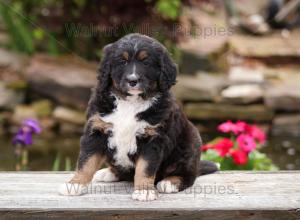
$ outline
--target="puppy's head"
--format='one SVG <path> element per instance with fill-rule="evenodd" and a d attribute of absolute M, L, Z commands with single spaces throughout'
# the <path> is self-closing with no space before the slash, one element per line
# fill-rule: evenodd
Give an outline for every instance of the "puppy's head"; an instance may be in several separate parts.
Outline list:
<path fill-rule="evenodd" d="M 124 97 L 129 96 L 153 97 L 159 93 L 168 91 L 176 81 L 177 67 L 170 57 L 165 47 L 157 41 L 147 36 L 138 34 L 129 34 L 114 43 L 108 45 L 103 49 L 104 55 L 103 59 L 101 63 L 98 77 L 102 90 L 111 90 Z"/>

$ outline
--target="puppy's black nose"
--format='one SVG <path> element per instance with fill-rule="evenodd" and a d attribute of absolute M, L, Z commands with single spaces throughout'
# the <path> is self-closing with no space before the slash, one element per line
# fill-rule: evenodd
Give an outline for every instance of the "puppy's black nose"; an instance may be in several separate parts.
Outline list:
<path fill-rule="evenodd" d="M 134 87 L 138 84 L 139 80 L 139 76 L 138 76 L 135 74 L 130 74 L 132 75 L 128 75 L 127 78 L 128 85 L 131 87 Z"/>
<path fill-rule="evenodd" d="M 129 80 L 128 82 L 129 86 L 134 87 L 137 85 L 138 81 L 139 80 Z"/>

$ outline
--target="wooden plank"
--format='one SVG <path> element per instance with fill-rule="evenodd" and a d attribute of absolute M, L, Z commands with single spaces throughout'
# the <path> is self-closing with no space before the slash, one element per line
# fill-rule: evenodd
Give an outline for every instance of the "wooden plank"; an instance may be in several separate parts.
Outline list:
<path fill-rule="evenodd" d="M 132 184 L 127 182 L 111 183 L 92 183 L 88 189 L 90 193 L 79 197 L 67 197 L 58 195 L 57 190 L 58 186 L 68 180 L 72 174 L 65 172 L 0 172 L 0 219 L 44 219 L 49 218 L 56 219 L 60 218 L 67 219 L 100 219 L 183 219 L 256 219 L 300 219 L 300 171 L 291 172 L 282 171 L 280 172 L 223 172 L 199 177 L 193 187 L 176 194 L 161 194 L 158 200 L 150 202 L 140 202 L 131 200 Z"/>

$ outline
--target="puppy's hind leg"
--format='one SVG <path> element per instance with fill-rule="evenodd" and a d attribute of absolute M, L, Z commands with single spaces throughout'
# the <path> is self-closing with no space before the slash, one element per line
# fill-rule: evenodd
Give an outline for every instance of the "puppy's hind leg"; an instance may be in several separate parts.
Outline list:
<path fill-rule="evenodd" d="M 180 191 L 181 188 L 182 190 L 183 184 L 183 178 L 179 176 L 169 176 L 158 182 L 156 186 L 157 190 L 161 193 L 176 193 Z"/>
<path fill-rule="evenodd" d="M 64 195 L 72 196 L 76 196 L 84 194 L 88 192 L 88 185 L 91 181 L 95 172 L 100 168 L 104 161 L 104 157 L 97 153 L 95 153 L 87 158 L 82 164 L 81 166 L 78 166 L 76 173 L 70 181 L 60 186 L 59 190 L 59 194 Z M 79 160 L 80 162 L 80 158 L 79 156 Z"/>
<path fill-rule="evenodd" d="M 89 124 L 84 134 L 81 138 L 81 145 L 80 152 L 77 165 L 77 169 L 75 174 L 73 178 L 68 182 L 62 185 L 59 189 L 59 193 L 62 195 L 81 195 L 87 193 L 88 185 L 92 179 L 96 171 L 101 167 L 105 160 L 104 151 L 106 144 L 107 137 L 98 131 L 92 133 L 89 128 L 90 128 Z"/>
<path fill-rule="evenodd" d="M 100 170 L 98 170 L 95 174 L 93 178 L 93 182 L 114 182 L 119 181 L 119 178 L 117 174 L 113 170 L 111 167 L 107 167 L 109 168 L 104 168 Z"/>

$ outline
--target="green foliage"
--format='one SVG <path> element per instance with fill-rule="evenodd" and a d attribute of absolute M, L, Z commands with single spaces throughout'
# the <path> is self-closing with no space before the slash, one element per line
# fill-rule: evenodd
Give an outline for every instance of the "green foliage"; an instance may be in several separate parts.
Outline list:
<path fill-rule="evenodd" d="M 156 10 L 164 17 L 172 20 L 176 20 L 179 17 L 180 13 L 181 5 L 181 1 L 179 0 L 158 0 L 156 4 Z"/>
<path fill-rule="evenodd" d="M 52 167 L 52 171 L 59 171 L 60 164 L 61 158 L 60 154 L 57 154 L 56 158 L 55 159 Z"/>
<path fill-rule="evenodd" d="M 18 2 L 9 5 L 3 2 L 0 2 L 0 13 L 10 36 L 11 43 L 9 46 L 16 50 L 22 51 L 31 54 L 35 51 L 35 49 L 33 41 L 33 35 L 28 25 L 28 21 L 27 20 L 23 15 L 22 9 L 22 4 Z"/>
<path fill-rule="evenodd" d="M 262 170 L 275 171 L 279 169 L 278 167 L 273 164 L 271 159 L 267 157 L 267 155 L 256 150 L 250 153 L 249 158 L 251 162 L 252 171 L 253 170 Z"/>
<path fill-rule="evenodd" d="M 210 149 L 202 153 L 201 158 L 201 159 L 215 162 L 219 164 L 221 170 L 245 170 L 266 171 L 275 171 L 279 169 L 278 167 L 273 164 L 271 159 L 265 154 L 260 152 L 257 150 L 252 151 L 249 155 L 249 157 L 248 162 L 244 165 L 236 165 L 231 157 L 220 157 L 216 150 Z"/>
<path fill-rule="evenodd" d="M 222 161 L 222 159 L 215 150 L 210 149 L 206 151 L 207 152 L 202 153 L 201 159 L 204 160 L 212 161 L 217 163 L 221 163 Z"/>
<path fill-rule="evenodd" d="M 46 52 L 51 55 L 57 55 L 61 53 L 74 53 L 86 58 L 98 60 L 102 53 L 98 50 L 105 45 L 114 41 L 128 33 L 137 32 L 139 25 L 144 24 L 132 19 L 125 24 L 122 19 L 125 16 L 121 13 L 116 15 L 114 8 L 110 8 L 111 3 L 108 1 L 99 1 L 77 0 L 66 1 L 52 0 L 43 1 L 37 0 L 4 0 L 0 2 L 0 14 L 9 35 L 10 42 L 7 46 L 11 49 L 30 54 L 40 51 Z M 172 54 L 176 61 L 179 61 L 181 53 L 177 48 L 174 42 L 175 37 L 171 37 L 171 25 L 167 26 L 175 21 L 180 15 L 182 0 L 144 0 L 144 5 L 139 3 L 136 10 L 140 11 L 142 17 L 147 17 L 151 21 L 155 21 L 153 28 L 158 29 L 157 33 L 160 41 L 165 44 Z M 126 6 L 127 3 L 118 2 L 114 7 Z M 114 17 L 118 22 L 112 27 L 110 20 Z M 154 10 L 144 10 L 149 7 L 153 7 Z M 58 15 L 54 20 L 51 16 L 54 14 Z M 155 23 L 160 20 L 165 20 L 160 24 Z M 157 13 L 162 15 L 157 19 Z M 97 22 L 102 25 L 98 27 Z"/>
<path fill-rule="evenodd" d="M 52 171 L 59 171 L 60 169 L 62 159 L 60 154 L 58 153 L 55 159 L 52 167 Z M 72 170 L 71 159 L 68 157 L 66 157 L 65 160 L 64 168 L 63 171 L 70 171 Z"/>

